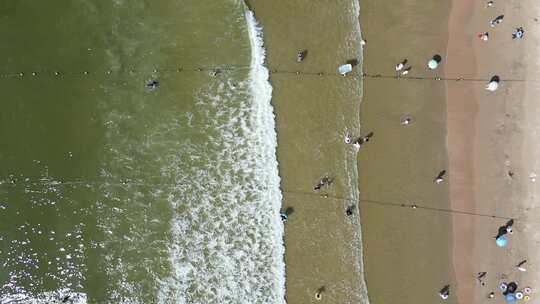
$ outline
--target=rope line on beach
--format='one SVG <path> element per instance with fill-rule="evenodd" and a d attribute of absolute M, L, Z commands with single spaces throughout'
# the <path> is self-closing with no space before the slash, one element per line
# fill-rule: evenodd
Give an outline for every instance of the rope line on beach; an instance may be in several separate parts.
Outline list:
<path fill-rule="evenodd" d="M 489 82 L 491 79 L 475 78 L 468 78 L 460 77 L 456 78 L 448 77 L 439 77 L 437 76 L 433 77 L 411 76 L 388 75 L 380 74 L 370 74 L 364 73 L 362 77 L 373 79 L 381 78 L 384 79 L 388 79 L 411 80 L 425 80 L 448 81 L 452 81 L 461 82 L 459 81 L 468 82 Z M 501 79 L 501 82 L 535 82 L 535 80 L 513 79 Z"/>
<path fill-rule="evenodd" d="M 438 212 L 457 214 L 473 216 L 493 218 L 496 219 L 502 219 L 507 220 L 514 219 L 516 218 L 511 217 L 488 214 L 471 212 L 466 211 L 449 209 L 439 208 L 424 206 L 413 203 L 405 203 L 391 202 L 375 200 L 363 199 L 359 199 L 360 204 L 364 203 L 375 204 L 383 206 L 399 207 L 411 209 L 420 209 Z M 330 195 L 326 193 L 305 192 L 297 191 L 287 191 L 283 190 L 283 193 L 294 194 L 302 195 L 315 196 L 319 198 L 327 198 L 355 203 L 356 200 L 348 198 L 344 198 Z"/>
<path fill-rule="evenodd" d="M 501 216 L 489 214 L 477 213 L 465 211 L 449 209 L 422 206 L 412 203 L 406 204 L 402 203 L 388 202 L 379 201 L 375 200 L 361 199 L 360 202 L 364 202 L 368 203 L 381 205 L 385 206 L 389 205 L 397 207 L 402 207 L 414 209 L 421 209 L 440 212 L 459 214 L 474 216 L 493 218 L 500 219 L 509 220 L 514 218 L 511 217 Z"/>
<path fill-rule="evenodd" d="M 228 65 L 205 66 L 183 66 L 163 68 L 155 68 L 151 70 L 121 69 L 110 69 L 98 71 L 83 70 L 81 71 L 67 71 L 60 69 L 38 69 L 31 71 L 9 72 L 0 73 L 0 78 L 27 79 L 32 79 L 40 77 L 63 78 L 67 76 L 81 76 L 102 75 L 109 76 L 130 74 L 128 75 L 146 75 L 149 77 L 156 77 L 189 72 L 194 73 L 201 72 L 205 72 L 212 76 L 218 76 L 223 72 L 249 69 L 250 65 Z M 491 79 L 478 78 L 450 77 L 446 77 L 432 76 L 434 77 L 406 75 L 406 76 L 382 74 L 358 73 L 352 73 L 345 75 L 335 72 L 321 72 L 290 70 L 281 70 L 268 68 L 269 74 L 284 75 L 298 75 L 307 76 L 330 77 L 349 79 L 384 79 L 407 80 L 416 80 L 470 82 L 487 82 Z M 512 79 L 502 79 L 503 82 L 539 82 L 536 80 Z"/>
<path fill-rule="evenodd" d="M 123 69 L 109 69 L 97 71 L 86 70 L 76 71 L 68 71 L 60 69 L 41 69 L 29 71 L 11 72 L 0 73 L 0 78 L 14 78 L 19 79 L 43 77 L 51 77 L 60 78 L 68 76 L 80 76 L 103 75 L 108 76 L 129 74 L 134 75 L 141 74 L 153 76 L 191 72 L 207 72 L 217 77 L 222 72 L 250 69 L 250 65 L 217 65 L 215 66 L 210 66 L 188 67 L 179 66 L 175 68 L 155 68 L 151 70 Z M 293 75 L 316 76 L 322 76 L 331 77 L 360 79 L 362 74 L 352 73 L 345 76 L 336 72 L 315 72 L 291 70 L 278 70 L 268 68 L 269 74 L 286 74 Z"/>

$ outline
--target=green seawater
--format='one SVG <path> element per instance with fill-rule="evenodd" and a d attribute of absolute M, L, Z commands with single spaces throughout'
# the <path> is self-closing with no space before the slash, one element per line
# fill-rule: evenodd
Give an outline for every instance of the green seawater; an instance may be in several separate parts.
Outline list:
<path fill-rule="evenodd" d="M 262 243 L 273 230 L 265 231 L 279 217 L 274 207 L 258 208 L 257 215 L 247 220 L 237 214 L 254 212 L 252 205 L 269 198 L 261 194 L 269 189 L 268 183 L 255 179 L 259 154 L 250 154 L 253 147 L 246 141 L 257 122 L 250 118 L 248 81 L 251 50 L 242 1 L 210 1 L 188 0 L 177 1 L 117 0 L 112 1 L 64 0 L 49 1 L 5 0 L 0 4 L 0 58 L 0 89 L 2 93 L 0 119 L 0 299 L 30 299 L 62 297 L 73 302 L 79 293 L 91 303 L 230 303 L 251 297 L 261 303 L 276 296 L 273 268 L 278 245 Z M 158 81 L 157 89 L 148 88 L 147 82 Z M 261 256 L 253 256 L 259 249 L 266 252 Z"/>

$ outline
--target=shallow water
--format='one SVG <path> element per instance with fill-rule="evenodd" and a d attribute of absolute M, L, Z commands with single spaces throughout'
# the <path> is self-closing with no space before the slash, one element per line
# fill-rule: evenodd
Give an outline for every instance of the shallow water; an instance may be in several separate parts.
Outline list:
<path fill-rule="evenodd" d="M 5 63 L 0 70 L 4 100 L 0 118 L 0 203 L 1 247 L 0 298 L 3 302 L 16 298 L 46 302 L 71 296 L 72 301 L 96 303 L 234 303 L 238 302 L 279 303 L 283 301 L 282 225 L 278 213 L 281 201 L 275 154 L 276 143 L 270 102 L 271 90 L 262 63 L 264 57 L 252 20 L 241 1 L 202 2 L 198 1 L 167 1 L 158 3 L 140 0 L 103 3 L 96 1 L 58 1 L 51 5 L 26 1 L 6 1 L 0 7 L 1 29 L 5 42 L 0 48 Z M 145 86 L 149 80 L 158 80 L 159 86 L 153 90 Z"/>

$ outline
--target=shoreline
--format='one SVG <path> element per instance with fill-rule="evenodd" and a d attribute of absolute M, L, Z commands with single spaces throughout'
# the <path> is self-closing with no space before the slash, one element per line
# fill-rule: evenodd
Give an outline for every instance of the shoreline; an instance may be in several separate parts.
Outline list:
<path fill-rule="evenodd" d="M 266 64 L 270 71 L 288 71 L 284 73 L 274 72 L 269 75 L 273 90 L 272 103 L 274 110 L 278 142 L 277 151 L 281 190 L 283 195 L 283 210 L 293 209 L 285 224 L 285 279 L 286 299 L 287 303 L 316 303 L 318 294 L 322 303 L 369 303 L 363 277 L 361 229 L 357 206 L 358 195 L 357 184 L 356 157 L 351 145 L 346 145 L 343 140 L 344 130 L 349 130 L 355 135 L 359 133 L 360 124 L 356 110 L 359 106 L 361 97 L 360 66 L 356 67 L 352 74 L 347 77 L 338 76 L 337 67 L 349 60 L 355 59 L 361 62 L 360 34 L 354 1 L 340 0 L 330 7 L 307 0 L 276 3 L 247 1 L 247 6 L 252 10 L 263 29 L 267 59 Z M 313 187 L 324 175 L 336 178 L 331 186 L 314 192 Z M 300 63 L 296 62 L 296 53 L 303 49 L 308 50 L 306 59 Z M 352 207 L 352 215 L 346 213 Z"/>

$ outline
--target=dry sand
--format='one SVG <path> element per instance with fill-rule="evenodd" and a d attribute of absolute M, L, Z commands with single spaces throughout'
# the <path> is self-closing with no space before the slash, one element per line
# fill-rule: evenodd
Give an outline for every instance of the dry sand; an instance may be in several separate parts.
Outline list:
<path fill-rule="evenodd" d="M 446 3 L 419 1 L 363 1 L 361 18 L 363 31 L 369 43 L 365 55 L 365 72 L 369 75 L 393 75 L 393 65 L 406 58 L 413 67 L 410 77 L 430 78 L 439 74 L 445 79 L 465 78 L 461 81 L 420 79 L 412 80 L 369 77 L 365 79 L 364 98 L 361 114 L 363 127 L 375 130 L 377 144 L 361 152 L 359 166 L 367 283 L 372 303 L 385 303 L 399 298 L 399 303 L 432 303 L 437 300 L 436 288 L 449 283 L 452 291 L 449 303 L 484 303 L 490 290 L 497 292 L 496 303 L 502 300 L 497 288 L 500 282 L 513 280 L 524 286 L 539 287 L 540 276 L 534 269 L 539 262 L 540 216 L 535 212 L 538 208 L 539 182 L 533 178 L 540 170 L 536 157 L 540 151 L 538 141 L 540 105 L 535 99 L 540 93 L 538 61 L 538 5 L 532 1 L 495 1 L 495 6 L 488 9 L 485 1 L 454 0 L 450 9 Z M 517 220 L 507 248 L 497 248 L 493 237 L 509 217 Z M 429 184 L 429 173 L 443 167 L 449 170 L 449 192 Z M 445 59 L 437 74 L 425 69 L 425 60 L 433 53 L 440 53 Z M 502 78 L 500 90 L 490 93 L 484 89 L 487 79 L 496 74 Z M 396 125 L 400 115 L 412 114 L 413 124 L 401 132 Z M 526 33 L 525 40 L 511 40 L 511 31 L 518 26 L 524 26 Z M 503 23 L 492 30 L 488 22 L 499 15 L 505 15 Z M 414 211 L 398 205 L 412 200 L 422 207 Z M 527 258 L 528 272 L 518 272 L 514 265 Z M 488 272 L 484 287 L 475 278 L 482 270 Z M 489 42 L 480 41 L 476 35 L 484 31 L 490 31 Z M 455 210 L 445 214 L 423 207 Z M 399 204 L 392 210 L 387 207 L 390 203 Z M 448 164 L 444 164 L 448 150 Z"/>
<path fill-rule="evenodd" d="M 447 82 L 448 128 L 448 140 L 450 168 L 450 189 L 452 209 L 516 219 L 515 233 L 509 237 L 510 243 L 507 248 L 497 248 L 493 237 L 506 220 L 486 217 L 457 215 L 453 217 L 454 237 L 453 260 L 457 281 L 453 303 L 483 303 L 491 290 L 497 292 L 497 302 L 502 300 L 497 288 L 499 282 L 514 280 L 522 286 L 540 287 L 540 275 L 534 270 L 539 261 L 538 248 L 540 217 L 533 212 L 537 208 L 538 186 L 529 176 L 539 171 L 536 158 L 539 147 L 537 134 L 540 123 L 537 119 L 540 107 L 535 98 L 540 92 L 538 84 L 538 22 L 533 19 L 538 17 L 538 4 L 532 1 L 496 1 L 493 7 L 487 9 L 485 1 L 453 0 L 450 18 L 446 78 L 488 79 L 497 74 L 502 78 L 501 87 L 495 93 L 484 90 L 485 81 L 469 81 Z M 524 26 L 526 33 L 525 40 L 511 40 L 511 31 L 518 26 Z M 514 265 L 523 259 L 528 259 L 528 271 L 524 273 L 516 270 Z M 504 15 L 504 22 L 494 29 L 489 27 L 489 21 L 499 15 Z M 488 272 L 484 287 L 475 280 L 475 275 L 482 270 Z M 490 40 L 483 42 L 476 37 L 477 32 L 490 31 Z"/>

